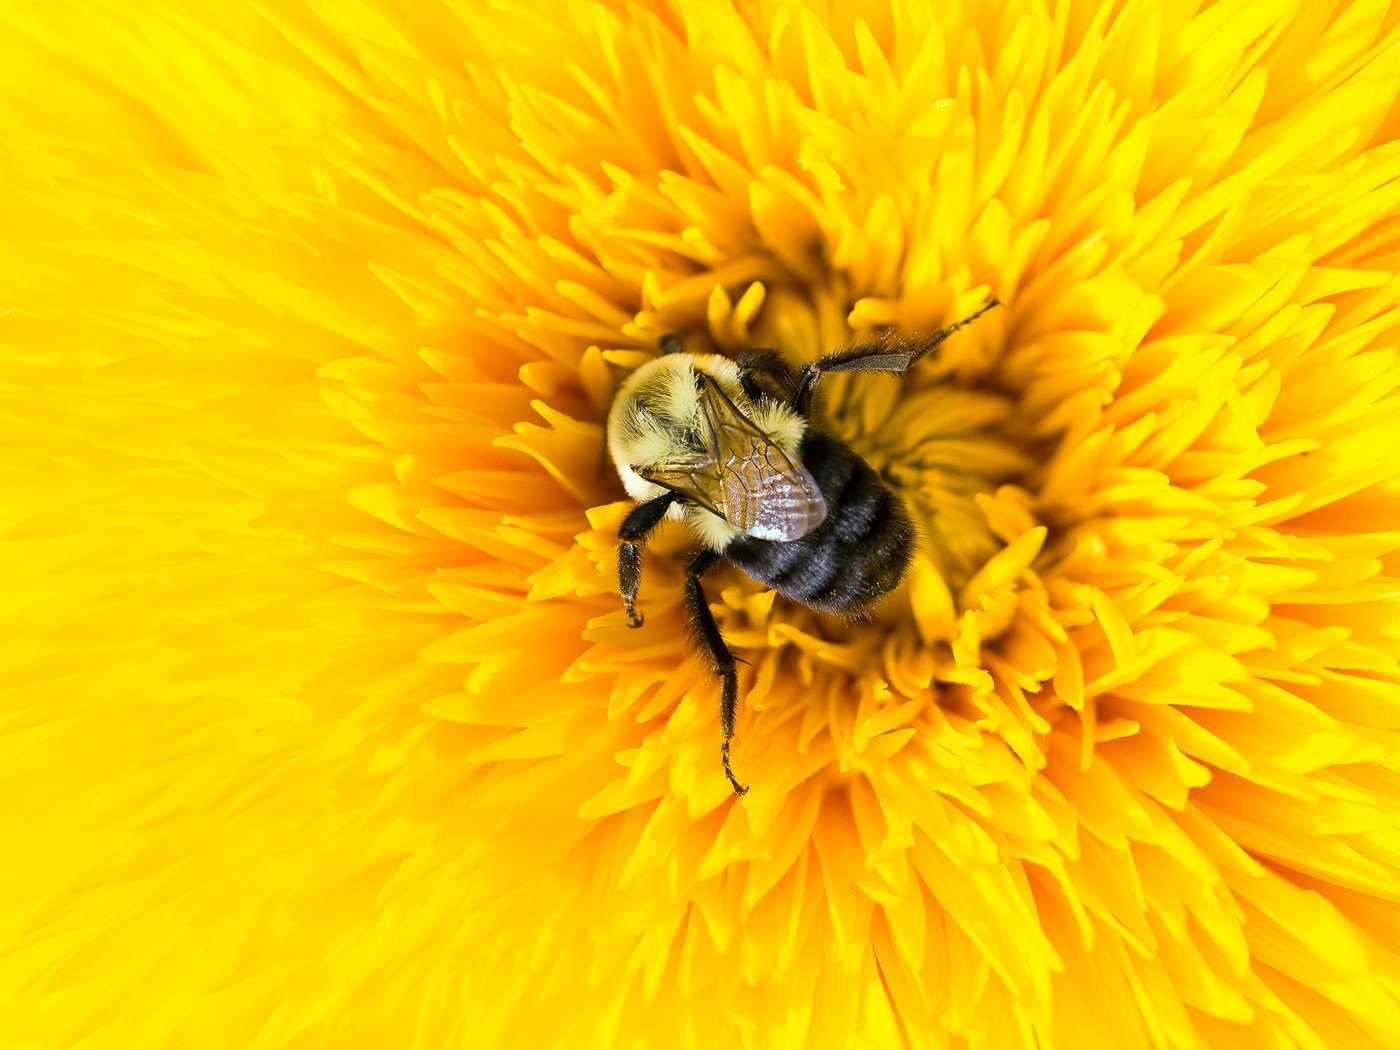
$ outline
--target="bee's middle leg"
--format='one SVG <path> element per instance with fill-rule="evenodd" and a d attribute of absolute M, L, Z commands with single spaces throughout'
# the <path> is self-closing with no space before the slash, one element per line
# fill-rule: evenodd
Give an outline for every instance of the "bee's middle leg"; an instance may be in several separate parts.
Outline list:
<path fill-rule="evenodd" d="M 723 770 L 736 796 L 743 796 L 749 789 L 739 782 L 732 771 L 730 760 L 730 746 L 736 727 L 738 683 L 735 658 L 727 645 L 710 609 L 699 578 L 720 560 L 721 553 L 708 549 L 696 555 L 686 569 L 685 591 L 687 608 L 700 640 L 721 683 L 721 757 Z"/>

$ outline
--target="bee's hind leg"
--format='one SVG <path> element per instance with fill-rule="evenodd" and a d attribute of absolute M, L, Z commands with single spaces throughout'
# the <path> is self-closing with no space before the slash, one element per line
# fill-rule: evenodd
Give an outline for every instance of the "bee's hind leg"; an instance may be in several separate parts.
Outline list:
<path fill-rule="evenodd" d="M 753 348 L 742 351 L 737 359 L 740 383 L 751 401 L 771 400 L 781 403 L 790 403 L 796 395 L 798 384 L 797 374 L 777 350 L 765 348 Z"/>
<path fill-rule="evenodd" d="M 735 660 L 712 614 L 699 579 L 723 557 L 719 552 L 708 549 L 697 554 L 686 568 L 685 593 L 687 608 L 700 641 L 711 661 L 712 668 L 721 681 L 721 758 L 724 773 L 737 797 L 747 793 L 748 788 L 739 782 L 732 771 L 729 752 L 736 722 L 738 685 Z"/>
<path fill-rule="evenodd" d="M 923 355 L 938 346 L 951 335 L 1001 304 L 995 297 L 990 297 L 982 307 L 972 314 L 929 335 L 918 337 L 905 337 L 891 332 L 827 354 L 804 366 L 799 374 L 790 406 L 805 418 L 810 415 L 813 392 L 822 374 L 840 372 L 876 372 L 903 374 Z"/>
<path fill-rule="evenodd" d="M 624 520 L 619 530 L 620 547 L 618 557 L 619 588 L 630 627 L 641 627 L 644 617 L 636 611 L 635 604 L 640 582 L 640 544 L 650 532 L 663 518 L 672 505 L 680 498 L 677 493 L 669 491 L 635 507 Z"/>

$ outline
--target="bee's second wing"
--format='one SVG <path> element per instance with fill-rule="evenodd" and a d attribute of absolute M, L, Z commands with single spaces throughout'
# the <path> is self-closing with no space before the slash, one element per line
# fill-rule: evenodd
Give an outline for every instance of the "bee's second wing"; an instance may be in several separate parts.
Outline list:
<path fill-rule="evenodd" d="M 725 517 L 720 473 L 714 464 L 707 461 L 697 461 L 633 467 L 640 476 L 648 481 L 679 494 L 687 499 L 720 517 Z"/>
<path fill-rule="evenodd" d="M 711 432 L 707 441 L 719 492 L 715 503 L 727 521 L 749 536 L 772 541 L 791 541 L 805 536 L 824 522 L 828 508 L 817 484 L 805 467 L 791 458 L 736 407 L 714 380 L 702 374 L 701 394 Z"/>

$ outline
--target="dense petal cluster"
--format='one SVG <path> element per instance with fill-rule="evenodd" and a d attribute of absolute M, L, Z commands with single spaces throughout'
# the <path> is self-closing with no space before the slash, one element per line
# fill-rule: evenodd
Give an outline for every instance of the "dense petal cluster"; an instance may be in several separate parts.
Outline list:
<path fill-rule="evenodd" d="M 1139 1047 L 1389 1046 L 1400 1023 L 1400 13 L 1383 1 L 1164 0 L 929 2 L 389 3 L 55 0 L 0 9 L 0 548 L 5 566 L 0 643 L 0 1030 L 13 1046 Z M 735 764 L 752 793 L 734 801 L 717 763 L 717 689 L 685 637 L 681 527 L 665 526 L 646 554 L 643 631 L 627 630 L 615 587 L 615 529 L 629 506 L 603 455 L 603 422 L 616 380 L 677 331 L 697 350 L 776 346 L 796 362 L 885 326 L 925 332 L 974 310 L 991 293 L 1004 301 L 901 383 L 884 377 L 824 383 L 820 417 L 889 477 L 914 509 L 922 543 L 908 582 L 871 617 L 851 624 L 790 606 L 729 571 L 708 580 L 715 615 L 746 664 Z"/>

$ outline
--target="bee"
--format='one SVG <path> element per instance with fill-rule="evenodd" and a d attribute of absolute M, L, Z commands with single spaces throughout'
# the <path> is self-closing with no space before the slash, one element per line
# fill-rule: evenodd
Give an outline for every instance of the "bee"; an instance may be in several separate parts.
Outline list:
<path fill-rule="evenodd" d="M 607 426 L 609 452 L 628 494 L 637 504 L 619 527 L 618 585 L 630 627 L 644 623 L 636 605 L 641 573 L 640 544 L 666 518 L 685 521 L 704 545 L 685 568 L 685 603 L 693 628 L 720 684 L 721 763 L 736 796 L 748 792 L 732 771 L 730 753 L 738 702 L 737 663 L 714 619 L 700 582 L 703 575 L 723 560 L 790 600 L 819 611 L 851 616 L 862 613 L 900 584 L 914 552 L 915 530 L 908 508 L 882 477 L 841 439 L 811 421 L 813 394 L 822 375 L 841 372 L 905 373 L 923 355 L 1000 303 L 993 297 L 973 315 L 923 338 L 881 337 L 829 353 L 796 371 L 774 350 L 750 348 L 734 359 L 716 354 L 684 352 L 679 335 L 662 337 L 659 357 L 641 366 L 623 382 L 610 409 Z"/>

